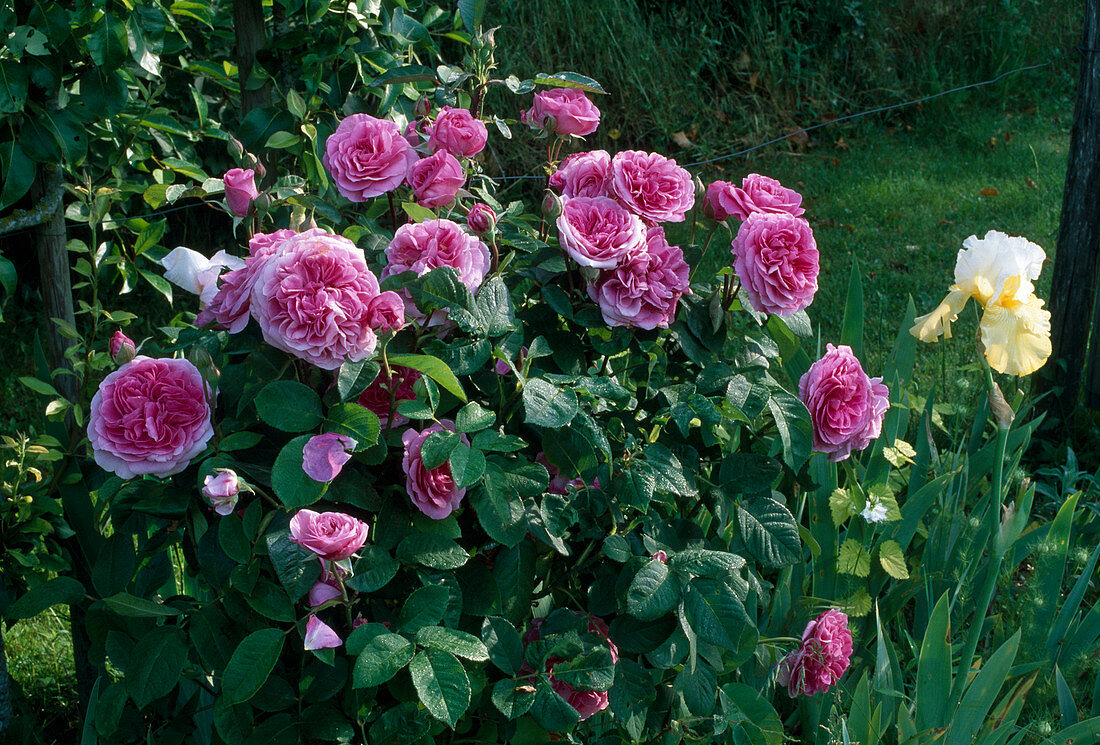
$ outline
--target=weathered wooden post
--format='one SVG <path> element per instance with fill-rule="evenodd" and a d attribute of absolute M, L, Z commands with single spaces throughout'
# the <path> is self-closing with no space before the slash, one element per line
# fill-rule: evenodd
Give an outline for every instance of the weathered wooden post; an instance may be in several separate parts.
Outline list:
<path fill-rule="evenodd" d="M 265 47 L 267 43 L 262 2 L 258 0 L 234 0 L 233 5 L 234 28 L 237 48 L 236 48 L 241 96 L 242 118 L 255 108 L 270 105 L 270 86 L 266 83 L 258 89 L 249 89 L 248 84 L 258 52 Z"/>
<path fill-rule="evenodd" d="M 1091 325 L 1095 327 L 1097 269 L 1100 256 L 1100 102 L 1100 4 L 1096 0 L 1086 0 L 1083 38 L 1076 100 L 1050 299 L 1053 356 L 1040 382 L 1041 390 L 1053 391 L 1046 403 L 1046 410 L 1063 422 L 1076 407 L 1084 369 Z M 1091 408 L 1100 408 L 1100 344 L 1094 344 L 1089 356 L 1085 384 L 1085 404 Z"/>

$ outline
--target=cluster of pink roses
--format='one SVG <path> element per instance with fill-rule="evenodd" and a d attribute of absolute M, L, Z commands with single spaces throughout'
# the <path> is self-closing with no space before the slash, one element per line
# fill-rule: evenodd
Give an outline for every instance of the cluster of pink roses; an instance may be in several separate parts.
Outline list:
<path fill-rule="evenodd" d="M 546 662 L 545 670 L 548 674 L 551 688 L 577 711 L 582 722 L 609 706 L 609 695 L 607 691 L 587 691 L 577 690 L 566 682 L 556 679 L 552 673 L 554 667 L 562 659 L 552 656 Z M 617 663 L 619 658 L 617 646 L 609 639 L 609 627 L 601 618 L 589 616 L 588 630 L 602 638 L 607 643 L 613 663 Z M 540 639 L 542 626 L 545 620 L 542 616 L 532 619 L 528 630 L 523 637 L 524 644 L 528 645 Z M 533 671 L 525 663 L 524 670 L 529 673 Z M 583 615 L 579 612 L 573 611 L 577 615 Z"/>
<path fill-rule="evenodd" d="M 695 202 L 691 175 L 674 161 L 654 152 L 624 151 L 613 156 L 599 150 L 569 155 L 550 179 L 551 185 L 562 192 L 563 207 L 556 221 L 561 248 L 581 266 L 597 270 L 588 285 L 588 295 L 598 304 L 605 321 L 612 326 L 629 326 L 645 329 L 668 328 L 682 294 L 690 294 L 689 270 L 680 248 L 669 244 L 660 223 L 682 221 Z"/>
<path fill-rule="evenodd" d="M 815 240 L 808 221 L 801 217 L 804 212 L 801 195 L 770 178 L 757 174 L 748 174 L 739 187 L 725 181 L 715 181 L 708 186 L 704 200 L 704 213 L 720 222 L 734 216 L 742 222 L 732 242 L 735 270 L 754 307 L 758 311 L 780 315 L 790 315 L 809 306 L 816 292 L 819 269 L 819 258 Z"/>
<path fill-rule="evenodd" d="M 777 682 L 787 687 L 790 696 L 811 695 L 827 690 L 834 685 L 848 668 L 853 648 L 851 633 L 847 626 L 847 616 L 842 611 L 828 610 L 809 623 L 803 633 L 800 647 L 785 657 L 779 665 Z"/>

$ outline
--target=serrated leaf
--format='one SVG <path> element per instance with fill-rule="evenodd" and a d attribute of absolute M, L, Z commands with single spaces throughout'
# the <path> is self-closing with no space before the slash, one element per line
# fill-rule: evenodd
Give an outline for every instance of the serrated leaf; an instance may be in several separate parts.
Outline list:
<path fill-rule="evenodd" d="M 497 709 L 509 719 L 515 719 L 526 713 L 531 707 L 534 701 L 536 693 L 535 688 L 523 681 L 517 681 L 509 678 L 498 681 L 494 686 L 491 695 L 492 702 Z"/>
<path fill-rule="evenodd" d="M 579 88 L 588 92 L 606 94 L 606 92 L 596 80 L 578 73 L 565 71 L 552 74 L 540 73 L 532 79 L 533 83 L 552 87 L 573 88 Z"/>
<path fill-rule="evenodd" d="M 316 428 L 324 418 L 320 397 L 310 388 L 295 381 L 273 381 L 260 390 L 255 399 L 255 405 L 261 420 L 273 427 L 288 432 L 305 432 Z"/>
<path fill-rule="evenodd" d="M 485 643 L 472 634 L 457 630 L 439 626 L 428 626 L 420 629 L 416 634 L 416 642 L 423 646 L 444 650 L 456 656 L 478 662 L 484 662 L 489 660 L 489 653 Z"/>
<path fill-rule="evenodd" d="M 643 621 L 654 620 L 664 615 L 676 607 L 680 599 L 680 588 L 678 579 L 663 562 L 652 559 L 635 575 L 627 591 L 627 610 L 630 614 Z"/>
<path fill-rule="evenodd" d="M 409 664 L 410 674 L 420 700 L 434 717 L 444 722 L 453 728 L 459 719 L 469 706 L 471 695 L 470 683 L 462 663 L 453 654 L 437 649 L 426 649 L 417 654 Z"/>
<path fill-rule="evenodd" d="M 731 650 L 736 651 L 741 628 L 748 620 L 744 607 L 731 588 L 722 582 L 708 578 L 693 578 L 684 589 L 683 604 L 686 620 L 699 639 Z"/>
<path fill-rule="evenodd" d="M 464 565 L 469 558 L 469 554 L 455 541 L 444 536 L 431 533 L 416 532 L 409 535 L 401 541 L 396 550 L 396 557 L 398 561 L 405 564 L 418 563 L 436 569 L 455 569 Z"/>
<path fill-rule="evenodd" d="M 829 498 L 829 504 L 833 522 L 836 527 L 840 527 L 852 516 L 858 513 L 858 509 L 847 490 L 842 488 L 838 488 L 833 491 Z"/>
<path fill-rule="evenodd" d="M 442 360 L 429 355 L 407 354 L 389 356 L 388 362 L 392 365 L 403 366 L 417 370 L 433 380 L 465 404 L 467 398 L 460 383 L 451 370 Z"/>
<path fill-rule="evenodd" d="M 540 378 L 531 378 L 525 384 L 522 393 L 526 423 L 553 429 L 563 427 L 571 422 L 578 410 L 578 403 L 576 393 L 570 389 L 560 388 L 549 382 Z"/>
<path fill-rule="evenodd" d="M 899 544 L 893 540 L 885 540 L 879 548 L 879 561 L 884 570 L 887 574 L 896 579 L 902 580 L 909 578 L 909 574 L 906 564 L 904 554 Z"/>
<path fill-rule="evenodd" d="M 870 572 L 870 555 L 860 543 L 852 539 L 846 539 L 839 549 L 838 558 L 838 570 L 842 573 L 866 578 Z"/>
<path fill-rule="evenodd" d="M 777 568 L 796 563 L 801 559 L 802 549 L 795 521 L 786 507 L 771 498 L 757 498 L 738 505 L 738 519 L 742 537 L 752 554 L 764 565 L 771 568 Z"/>
<path fill-rule="evenodd" d="M 483 620 L 481 635 L 487 649 L 489 657 L 493 664 L 507 674 L 512 675 L 519 671 L 523 663 L 523 643 L 518 631 L 508 620 L 497 616 L 489 616 Z"/>
<path fill-rule="evenodd" d="M 380 633 L 369 640 L 358 655 L 352 671 L 352 688 L 362 688 L 382 685 L 391 679 L 412 660 L 414 652 L 413 645 L 406 639 L 398 634 L 388 633 Z"/>
<path fill-rule="evenodd" d="M 224 671 L 221 684 L 222 696 L 227 704 L 243 703 L 251 699 L 267 681 L 281 653 L 285 637 L 280 629 L 269 628 L 256 631 L 249 635 L 237 646 Z"/>

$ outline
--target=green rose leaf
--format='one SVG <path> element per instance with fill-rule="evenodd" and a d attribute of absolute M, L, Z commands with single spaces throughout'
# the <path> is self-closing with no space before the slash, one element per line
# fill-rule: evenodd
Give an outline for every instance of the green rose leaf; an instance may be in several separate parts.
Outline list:
<path fill-rule="evenodd" d="M 420 700 L 432 715 L 453 728 L 459 719 L 469 706 L 471 697 L 470 681 L 462 664 L 454 655 L 439 649 L 429 648 L 418 653 L 409 664 L 413 684 Z"/>
<path fill-rule="evenodd" d="M 288 509 L 295 510 L 311 505 L 320 499 L 326 488 L 326 484 L 312 479 L 303 471 L 303 449 L 311 436 L 303 435 L 291 440 L 283 447 L 276 458 L 271 471 L 271 483 L 275 494 Z"/>
<path fill-rule="evenodd" d="M 420 629 L 416 634 L 415 641 L 420 645 L 445 651 L 457 656 L 477 662 L 484 662 L 489 660 L 489 653 L 485 644 L 474 635 L 461 631 L 439 626 L 428 626 Z"/>
<path fill-rule="evenodd" d="M 255 404 L 259 416 L 266 424 L 286 432 L 305 432 L 315 429 L 324 418 L 320 397 L 310 388 L 295 381 L 280 380 L 268 384 L 256 395 Z"/>
<path fill-rule="evenodd" d="M 793 517 L 784 505 L 770 498 L 758 498 L 739 504 L 738 509 L 738 520 L 742 537 L 751 552 L 761 563 L 770 568 L 777 568 L 796 563 L 801 560 L 802 550 L 797 527 Z"/>
<path fill-rule="evenodd" d="M 244 703 L 252 698 L 266 682 L 278 659 L 283 647 L 285 636 L 281 630 L 270 628 L 256 631 L 246 637 L 236 648 L 226 667 L 222 677 L 222 694 L 227 704 Z"/>

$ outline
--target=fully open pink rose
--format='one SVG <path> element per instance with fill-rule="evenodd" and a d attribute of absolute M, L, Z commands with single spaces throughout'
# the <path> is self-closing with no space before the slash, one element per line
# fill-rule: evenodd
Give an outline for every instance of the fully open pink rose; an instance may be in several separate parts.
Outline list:
<path fill-rule="evenodd" d="M 577 197 L 566 201 L 556 222 L 561 246 L 581 266 L 608 269 L 618 266 L 630 252 L 641 249 L 645 245 L 646 229 L 640 218 L 628 211 L 613 199 L 602 197 Z"/>
<path fill-rule="evenodd" d="M 226 172 L 223 178 L 226 202 L 231 213 L 238 217 L 245 217 L 248 213 L 253 200 L 259 195 L 255 182 L 255 170 L 235 168 Z"/>
<path fill-rule="evenodd" d="M 268 258 L 274 254 L 278 245 L 297 234 L 293 230 L 281 229 L 270 234 L 256 233 L 249 241 L 250 255 L 245 258 L 243 267 L 222 274 L 220 278 L 220 286 L 204 312 L 212 319 L 231 333 L 238 333 L 244 329 L 250 317 L 250 297 L 258 273 Z M 197 321 L 196 325 L 202 326 L 206 324 Z"/>
<path fill-rule="evenodd" d="M 848 458 L 852 451 L 864 449 L 879 435 L 884 415 L 889 408 L 889 391 L 880 378 L 868 378 L 849 346 L 842 345 L 838 347 L 828 344 L 826 354 L 814 363 L 799 380 L 799 397 L 809 410 L 814 430 L 814 450 L 828 454 L 831 461 L 840 461 Z"/>
<path fill-rule="evenodd" d="M 457 157 L 470 157 L 482 151 L 486 145 L 488 134 L 487 126 L 465 109 L 444 106 L 436 117 L 428 143 L 433 152 L 442 149 Z"/>
<path fill-rule="evenodd" d="M 424 207 L 432 208 L 444 206 L 453 202 L 459 190 L 465 182 L 465 175 L 461 165 L 455 157 L 445 150 L 439 150 L 432 155 L 419 160 L 410 167 L 408 181 L 413 190 L 417 202 Z"/>
<path fill-rule="evenodd" d="M 807 221 L 789 214 L 751 213 L 742 225 L 732 243 L 736 272 L 749 296 L 753 308 L 759 311 L 781 315 L 790 315 L 809 306 L 816 292 L 819 267 L 819 256 L 812 231 Z"/>
<path fill-rule="evenodd" d="M 521 114 L 521 121 L 534 128 L 543 128 L 548 121 L 552 123 L 551 129 L 559 135 L 589 135 L 597 129 L 600 121 L 600 112 L 580 89 L 572 88 L 559 88 L 535 93 L 532 108 Z"/>
<path fill-rule="evenodd" d="M 418 157 L 393 121 L 378 119 L 362 113 L 343 118 L 336 130 L 326 141 L 323 164 L 332 176 L 339 192 L 351 201 L 362 202 L 392 190 L 403 182 Z"/>
<path fill-rule="evenodd" d="M 753 172 L 744 178 L 739 188 L 728 182 L 716 181 L 708 187 L 707 196 L 713 205 L 715 219 L 722 220 L 731 215 L 745 221 L 750 214 L 758 212 L 777 214 L 785 213 L 796 217 L 802 215 L 805 211 L 801 205 L 803 197 L 794 190 L 784 187 L 779 181 Z"/>
<path fill-rule="evenodd" d="M 317 482 L 329 482 L 336 478 L 345 464 L 349 461 L 357 443 L 353 438 L 337 433 L 326 433 L 309 438 L 303 449 L 303 469 L 308 476 Z"/>
<path fill-rule="evenodd" d="M 847 626 L 847 616 L 842 611 L 828 610 L 809 623 L 804 631 L 800 648 L 787 656 L 780 664 L 776 682 L 787 687 L 790 696 L 811 695 L 827 690 L 835 684 L 848 668 L 853 648 L 851 634 Z"/>
<path fill-rule="evenodd" d="M 328 561 L 335 562 L 349 558 L 365 544 L 368 536 L 368 526 L 363 522 L 344 513 L 332 512 L 319 513 L 308 509 L 301 509 L 290 519 L 290 531 L 292 539 L 298 544 Z"/>
<path fill-rule="evenodd" d="M 257 319 L 266 342 L 324 369 L 335 369 L 345 362 L 365 359 L 373 353 L 377 338 L 368 321 L 370 301 L 380 294 L 377 277 L 367 267 L 362 250 L 346 238 L 315 228 L 295 235 L 280 243 L 258 272 L 250 299 L 252 314 Z"/>
<path fill-rule="evenodd" d="M 405 324 L 404 300 L 394 291 L 385 291 L 371 300 L 368 309 L 368 323 L 376 332 L 397 331 Z"/>
<path fill-rule="evenodd" d="M 426 469 L 421 456 L 421 448 L 424 442 L 432 433 L 446 430 L 454 432 L 454 423 L 448 420 L 442 420 L 421 432 L 410 429 L 403 434 L 402 441 L 405 447 L 402 464 L 406 477 L 406 486 L 410 499 L 419 510 L 432 519 L 445 519 L 458 507 L 465 495 L 467 489 L 456 486 L 452 476 L 449 461 L 433 469 Z M 464 434 L 459 439 L 468 446 L 470 442 Z"/>
<path fill-rule="evenodd" d="M 229 469 L 217 469 L 216 473 L 208 475 L 204 478 L 204 484 L 202 490 L 203 495 L 216 513 L 222 516 L 227 516 L 232 513 L 237 503 L 240 490 L 240 481 L 236 473 Z"/>
<path fill-rule="evenodd" d="M 381 274 L 382 279 L 410 270 L 421 276 L 434 268 L 449 266 L 458 270 L 460 280 L 472 293 L 477 291 L 490 267 L 489 249 L 479 239 L 464 232 L 460 225 L 449 220 L 441 219 L 401 225 L 385 251 L 388 264 Z"/>
<path fill-rule="evenodd" d="M 315 615 L 310 615 L 307 623 L 304 641 L 304 649 L 310 651 L 331 648 L 336 648 L 342 645 L 342 641 L 337 633 Z"/>
<path fill-rule="evenodd" d="M 89 413 L 88 434 L 96 464 L 125 479 L 145 474 L 166 477 L 182 471 L 202 451 L 213 434 L 207 388 L 198 369 L 189 361 L 182 359 L 154 359 L 139 355 L 105 377 L 92 399 Z"/>
<path fill-rule="evenodd" d="M 683 221 L 687 212 L 693 207 L 695 198 L 694 186 L 690 174 L 673 160 L 657 153 L 647 153 L 640 151 L 624 151 L 616 154 L 611 162 L 612 188 L 615 197 L 629 210 L 651 224 Z"/>
<path fill-rule="evenodd" d="M 408 418 L 396 412 L 396 407 L 400 402 L 415 400 L 416 395 L 412 387 L 421 376 L 420 372 L 411 368 L 394 365 L 391 369 L 391 377 L 388 382 L 384 371 L 380 372 L 375 379 L 359 396 L 358 403 L 373 412 L 379 417 L 382 427 L 386 426 L 389 419 L 392 392 L 394 411 L 393 426 L 401 426 L 409 422 Z"/>
<path fill-rule="evenodd" d="M 646 243 L 643 247 L 629 253 L 616 268 L 603 271 L 595 282 L 588 286 L 588 294 L 599 306 L 605 322 L 610 326 L 627 326 L 651 330 L 658 327 L 666 328 L 674 317 L 679 299 L 685 293 L 690 294 L 688 266 L 679 247 L 669 246 L 662 227 L 653 227 L 648 230 Z"/>
<path fill-rule="evenodd" d="M 467 214 L 467 226 L 474 233 L 478 235 L 486 235 L 492 232 L 496 224 L 497 219 L 497 215 L 487 204 L 481 203 L 477 203 L 471 207 Z"/>
<path fill-rule="evenodd" d="M 564 197 L 614 197 L 611 188 L 611 155 L 605 150 L 596 150 L 571 155 L 564 159 L 556 171 L 550 177 L 549 182 L 551 186 L 559 190 Z"/>

